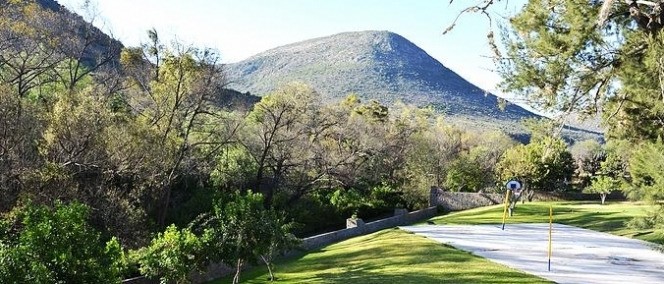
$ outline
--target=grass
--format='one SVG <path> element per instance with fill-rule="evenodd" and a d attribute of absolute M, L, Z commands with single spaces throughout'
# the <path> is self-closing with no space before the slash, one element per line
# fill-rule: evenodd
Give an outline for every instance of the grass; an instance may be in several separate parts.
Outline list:
<path fill-rule="evenodd" d="M 507 218 L 506 223 L 549 223 L 549 207 L 553 206 L 555 223 L 560 223 L 617 235 L 635 238 L 660 244 L 664 244 L 664 235 L 660 232 L 649 230 L 636 230 L 626 225 L 632 218 L 645 215 L 652 207 L 648 205 L 627 202 L 617 203 L 610 203 L 603 205 L 596 203 L 562 202 L 533 202 L 535 203 L 518 204 L 512 217 Z M 497 206 L 485 207 L 453 213 L 437 217 L 429 220 L 437 224 L 492 224 L 501 223 L 504 207 L 499 205 Z"/>
<path fill-rule="evenodd" d="M 276 265 L 277 283 L 341 283 L 345 284 L 362 283 L 535 283 L 551 283 L 541 278 L 520 272 L 510 268 L 416 235 L 397 229 L 389 229 L 372 234 L 347 240 L 303 255 L 280 260 Z M 664 234 L 648 230 L 635 230 L 626 225 L 633 217 L 644 216 L 651 206 L 634 203 L 611 203 L 604 205 L 593 203 L 565 202 L 536 202 L 517 205 L 514 215 L 507 219 L 507 223 L 545 223 L 549 221 L 549 207 L 553 205 L 554 215 L 554 222 L 640 239 L 664 245 Z M 503 206 L 492 206 L 452 213 L 434 218 L 429 221 L 438 224 L 494 224 L 502 222 Z M 267 283 L 267 271 L 262 265 L 241 273 L 241 283 Z M 230 283 L 232 278 L 224 278 L 211 283 Z"/>
<path fill-rule="evenodd" d="M 397 229 L 389 229 L 368 235 L 347 240 L 301 256 L 282 260 L 276 264 L 277 283 L 341 283 L 345 284 L 362 283 L 479 283 L 552 283 L 541 278 L 521 272 L 419 236 Z M 244 272 L 241 276 L 241 283 L 267 283 L 267 270 L 263 267 L 257 267 Z M 211 283 L 230 283 L 230 278 L 225 278 Z"/>

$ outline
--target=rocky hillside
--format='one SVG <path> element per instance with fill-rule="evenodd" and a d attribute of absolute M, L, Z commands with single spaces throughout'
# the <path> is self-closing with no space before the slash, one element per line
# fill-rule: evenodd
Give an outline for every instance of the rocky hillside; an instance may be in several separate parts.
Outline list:
<path fill-rule="evenodd" d="M 364 100 L 375 99 L 387 104 L 391 104 L 399 100 L 420 106 L 431 105 L 452 118 L 492 124 L 512 124 L 524 118 L 538 116 L 516 105 L 508 105 L 504 111 L 499 110 L 497 97 L 487 93 L 467 81 L 430 56 L 423 50 L 400 35 L 386 31 L 363 31 L 342 33 L 283 46 L 258 54 L 238 63 L 228 65 L 227 69 L 232 82 L 231 87 L 240 91 L 261 95 L 269 92 L 282 84 L 292 81 L 300 81 L 310 85 L 320 92 L 326 100 L 333 101 L 344 97 L 349 93 L 355 93 Z"/>

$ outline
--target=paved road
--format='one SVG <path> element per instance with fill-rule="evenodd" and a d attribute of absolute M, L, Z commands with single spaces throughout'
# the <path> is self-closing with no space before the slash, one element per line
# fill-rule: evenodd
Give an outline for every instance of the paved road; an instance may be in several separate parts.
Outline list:
<path fill-rule="evenodd" d="M 496 262 L 560 283 L 640 283 L 664 283 L 664 253 L 654 249 L 652 244 L 642 241 L 554 223 L 553 232 L 553 253 L 551 271 L 548 271 L 548 234 L 549 224 L 507 224 L 504 232 L 499 225 L 437 225 L 405 226 L 401 228 L 489 259 Z"/>

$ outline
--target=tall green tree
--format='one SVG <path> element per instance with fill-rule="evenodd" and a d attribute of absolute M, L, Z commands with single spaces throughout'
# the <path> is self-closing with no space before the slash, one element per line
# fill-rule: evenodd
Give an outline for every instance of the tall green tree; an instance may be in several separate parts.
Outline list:
<path fill-rule="evenodd" d="M 628 197 L 638 200 L 643 200 L 651 204 L 655 204 L 656 209 L 643 218 L 638 218 L 631 223 L 645 229 L 664 229 L 664 206 L 663 202 L 664 198 L 664 143 L 660 140 L 654 142 L 648 142 L 644 143 L 635 149 L 629 161 L 629 173 L 632 180 L 631 186 L 627 186 L 624 190 Z"/>
<path fill-rule="evenodd" d="M 583 188 L 589 185 L 591 180 L 601 169 L 601 163 L 606 160 L 606 152 L 597 140 L 591 139 L 577 142 L 570 147 L 570 152 L 577 166 L 576 177 L 578 178 L 578 182 L 581 188 Z"/>
<path fill-rule="evenodd" d="M 592 179 L 592 183 L 582 191 L 585 193 L 599 194 L 602 206 L 604 205 L 606 198 L 610 193 L 619 189 L 620 187 L 620 181 L 612 177 L 608 176 L 598 176 Z"/>
<path fill-rule="evenodd" d="M 664 166 L 664 144 L 660 141 L 642 144 L 635 150 L 629 162 L 629 172 L 632 179 L 633 186 L 627 192 L 629 196 L 635 199 L 653 202 L 659 202 L 664 200 Z"/>
<path fill-rule="evenodd" d="M 631 178 L 633 183 L 626 194 L 654 202 L 661 186 L 652 169 L 659 164 L 654 158 L 657 141 L 664 137 L 664 62 L 661 55 L 664 51 L 664 36 L 661 31 L 664 26 L 664 12 L 659 1 L 618 1 L 531 0 L 510 22 L 510 27 L 505 33 L 506 56 L 501 60 L 502 86 L 504 90 L 520 93 L 547 109 L 557 111 L 582 111 L 592 115 L 601 114 L 607 130 L 606 135 L 609 140 L 624 140 L 633 145 L 641 145 L 632 158 L 624 159 L 621 154 L 609 153 L 602 169 L 611 175 L 606 177 L 619 180 L 624 177 Z M 624 169 L 629 169 L 629 175 L 625 175 Z"/>
<path fill-rule="evenodd" d="M 452 191 L 469 191 L 473 192 L 481 189 L 486 185 L 484 177 L 488 175 L 482 171 L 478 162 L 473 160 L 467 155 L 462 155 L 451 164 L 446 176 L 445 187 Z"/>
<path fill-rule="evenodd" d="M 264 202 L 262 194 L 249 191 L 244 194 L 237 192 L 224 202 L 222 199 L 218 201 L 211 215 L 206 217 L 203 229 L 203 236 L 208 256 L 211 261 L 224 262 L 235 269 L 235 274 L 233 278 L 233 283 L 239 283 L 241 271 L 246 264 L 256 264 L 260 260 L 264 260 L 273 278 L 273 271 L 272 256 L 292 246 L 296 241 L 288 231 L 291 227 L 286 221 L 282 214 L 272 209 L 266 209 L 263 204 Z"/>
<path fill-rule="evenodd" d="M 501 72 L 504 79 L 502 84 L 503 90 L 520 93 L 545 109 L 560 111 L 585 111 L 589 113 L 601 112 L 609 129 L 609 136 L 634 140 L 653 139 L 662 134 L 659 122 L 662 118 L 659 80 L 660 68 L 658 61 L 662 40 L 658 15 L 662 14 L 661 9 L 633 1 L 607 1 L 603 8 L 603 1 L 543 0 L 531 0 L 510 22 L 510 30 L 505 32 L 506 55 L 501 64 Z M 600 17 L 600 8 L 604 20 L 600 26 L 595 20 Z"/>
<path fill-rule="evenodd" d="M 506 181 L 513 178 L 519 179 L 523 182 L 525 189 L 540 190 L 557 190 L 564 189 L 569 181 L 570 182 L 575 169 L 574 162 L 571 155 L 567 150 L 567 146 L 564 141 L 554 138 L 546 138 L 539 141 L 535 141 L 525 145 L 518 145 L 513 148 L 506 151 L 500 161 L 496 166 L 496 172 L 500 181 Z"/>
<path fill-rule="evenodd" d="M 248 117 L 248 124 L 240 137 L 240 143 L 246 148 L 256 164 L 254 189 L 265 194 L 266 205 L 272 206 L 274 196 L 279 189 L 284 189 L 284 185 L 288 183 L 287 175 L 299 172 L 298 168 L 307 167 L 309 162 L 314 161 L 312 149 L 321 124 L 316 123 L 315 118 L 319 115 L 320 101 L 320 96 L 310 87 L 300 83 L 290 83 L 266 96 L 256 105 Z M 323 175 L 319 172 L 312 172 L 313 176 L 306 183 L 314 182 Z M 291 195 L 297 196 L 298 192 Z"/>

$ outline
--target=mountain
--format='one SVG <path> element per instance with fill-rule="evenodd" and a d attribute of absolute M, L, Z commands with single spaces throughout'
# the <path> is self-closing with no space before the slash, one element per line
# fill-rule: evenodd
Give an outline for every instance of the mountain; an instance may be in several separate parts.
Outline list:
<path fill-rule="evenodd" d="M 67 11 L 68 14 L 68 11 L 63 7 L 65 6 L 60 5 L 57 1 L 53 0 L 36 0 L 35 2 L 39 4 L 40 6 L 55 12 L 63 12 Z"/>
<path fill-rule="evenodd" d="M 374 99 L 389 105 L 399 101 L 420 106 L 430 106 L 447 115 L 448 120 L 458 124 L 479 128 L 499 128 L 511 133 L 520 134 L 524 132 L 518 122 L 523 119 L 538 116 L 518 106 L 508 104 L 503 112 L 498 107 L 498 98 L 473 85 L 437 61 L 411 42 L 399 35 L 388 31 L 364 31 L 343 33 L 296 43 L 276 48 L 251 57 L 239 63 L 226 65 L 226 69 L 231 83 L 228 87 L 239 91 L 224 90 L 221 97 L 230 100 L 217 102 L 222 107 L 247 109 L 259 99 L 251 95 L 263 95 L 290 81 L 301 81 L 310 85 L 320 92 L 327 101 L 336 101 L 354 92 L 365 101 Z M 88 23 L 80 16 L 69 11 L 53 0 L 34 0 L 41 6 L 65 16 L 65 28 L 60 32 L 69 33 L 69 37 L 85 49 L 72 49 L 89 69 L 109 59 L 110 66 L 117 66 L 117 60 L 122 44 Z M 6 5 L 7 0 L 0 0 L 0 6 Z"/>
<path fill-rule="evenodd" d="M 77 58 L 88 70 L 95 70 L 103 65 L 108 66 L 117 66 L 120 52 L 123 47 L 122 43 L 108 35 L 76 13 L 70 11 L 56 1 L 52 0 L 33 0 L 13 3 L 7 0 L 0 0 L 0 9 L 8 9 L 12 15 L 10 20 L 17 20 L 24 21 L 29 26 L 45 29 L 45 34 L 39 39 L 31 39 L 35 41 L 43 40 L 48 36 L 47 44 L 57 43 L 55 47 L 57 53 L 72 58 Z M 35 14 L 28 12 L 31 16 L 26 16 L 21 13 L 15 13 L 20 6 L 33 3 L 50 13 L 46 14 Z"/>
<path fill-rule="evenodd" d="M 388 31 L 363 31 L 342 33 L 295 43 L 275 48 L 258 54 L 240 62 L 225 66 L 233 89 L 254 94 L 263 95 L 290 81 L 301 81 L 313 87 L 328 101 L 336 101 L 351 93 L 355 93 L 364 101 L 374 99 L 389 105 L 399 101 L 420 106 L 433 106 L 453 120 L 463 123 L 471 122 L 475 127 L 479 123 L 497 125 L 501 128 L 514 128 L 519 119 L 540 117 L 516 105 L 508 104 L 503 112 L 498 108 L 499 101 L 497 97 L 482 90 L 464 79 L 429 55 L 423 50 L 402 36 Z"/>

